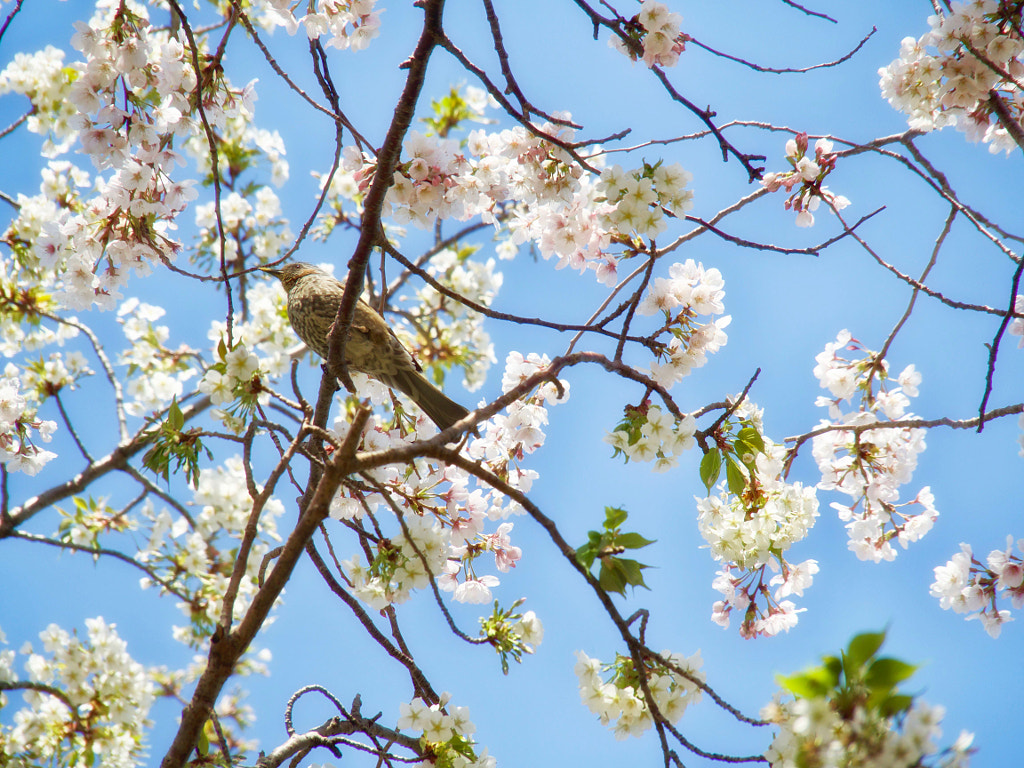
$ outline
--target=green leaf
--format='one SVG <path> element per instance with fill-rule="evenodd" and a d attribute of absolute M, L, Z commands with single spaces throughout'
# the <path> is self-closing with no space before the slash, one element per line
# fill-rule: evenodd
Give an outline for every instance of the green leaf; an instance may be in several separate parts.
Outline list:
<path fill-rule="evenodd" d="M 603 561 L 598 580 L 601 587 L 606 591 L 618 593 L 625 595 L 625 589 L 626 581 L 622 572 L 614 567 L 609 567 L 607 563 Z"/>
<path fill-rule="evenodd" d="M 588 570 L 592 567 L 598 548 L 591 543 L 587 543 L 579 547 L 576 551 L 576 559 L 584 568 Z"/>
<path fill-rule="evenodd" d="M 700 468 L 700 477 L 709 494 L 711 490 L 718 480 L 721 469 L 722 457 L 719 448 L 711 448 L 704 456 L 701 461 Z"/>
<path fill-rule="evenodd" d="M 877 711 L 884 717 L 890 717 L 908 711 L 913 702 L 914 697 L 909 695 L 898 694 L 888 696 L 876 706 Z"/>
<path fill-rule="evenodd" d="M 731 455 L 727 455 L 726 460 L 726 468 L 727 484 L 731 493 L 737 496 L 741 496 L 746 486 L 747 478 L 736 461 Z"/>
<path fill-rule="evenodd" d="M 615 539 L 615 544 L 628 549 L 635 549 L 647 546 L 655 542 L 655 540 L 649 540 L 638 533 L 632 532 L 618 535 Z"/>
<path fill-rule="evenodd" d="M 827 670 L 821 667 L 816 667 L 802 673 L 798 673 L 788 676 L 776 675 L 776 681 L 779 686 L 789 691 L 799 698 L 815 698 L 825 696 L 834 689 L 834 682 Z"/>
<path fill-rule="evenodd" d="M 857 670 L 864 666 L 868 660 L 875 655 L 885 640 L 885 632 L 863 633 L 856 636 L 851 640 L 845 654 L 845 665 L 847 677 L 859 677 Z"/>
<path fill-rule="evenodd" d="M 865 683 L 874 690 L 892 690 L 898 683 L 911 677 L 918 667 L 894 658 L 881 658 L 874 661 L 869 667 L 865 676 Z"/>
<path fill-rule="evenodd" d="M 184 425 L 184 418 L 181 410 L 177 403 L 176 398 L 174 398 L 168 410 L 168 415 L 167 422 L 171 428 L 179 432 Z"/>
<path fill-rule="evenodd" d="M 843 672 L 843 668 L 841 660 L 834 656 L 822 656 L 823 667 L 828 673 L 833 681 L 833 686 L 837 686 Z"/>
<path fill-rule="evenodd" d="M 788 676 L 776 675 L 776 682 L 797 696 L 807 698 L 827 695 L 836 690 L 839 684 L 841 672 L 841 663 L 838 658 L 831 656 L 822 658 L 823 664 Z"/>
<path fill-rule="evenodd" d="M 602 565 L 599 576 L 599 583 L 605 590 L 625 595 L 625 585 L 647 587 L 643 580 L 642 570 L 649 567 L 634 560 L 615 557 L 604 557 L 602 561 Z"/>
<path fill-rule="evenodd" d="M 604 524 L 605 529 L 609 530 L 613 530 L 619 527 L 627 519 L 628 515 L 627 511 L 623 509 L 612 507 L 605 507 L 606 517 Z"/>
<path fill-rule="evenodd" d="M 762 435 L 754 428 L 749 426 L 740 429 L 737 434 L 736 441 L 744 443 L 753 452 L 760 453 L 764 453 L 765 447 Z"/>

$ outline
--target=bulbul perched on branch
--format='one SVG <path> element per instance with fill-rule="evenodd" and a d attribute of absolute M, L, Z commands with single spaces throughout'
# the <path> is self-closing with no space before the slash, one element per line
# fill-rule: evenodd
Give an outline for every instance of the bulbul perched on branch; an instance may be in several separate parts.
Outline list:
<path fill-rule="evenodd" d="M 443 394 L 424 377 L 420 366 L 396 336 L 381 315 L 360 298 L 357 303 L 345 349 L 345 361 L 348 369 L 364 373 L 411 398 L 442 431 L 467 415 L 469 411 Z M 287 294 L 287 311 L 291 326 L 306 345 L 327 362 L 328 356 L 328 336 L 337 316 L 344 292 L 343 284 L 319 268 L 307 263 L 295 262 L 278 269 L 264 267 L 260 270 L 279 279 Z M 331 370 L 340 379 L 340 370 Z"/>

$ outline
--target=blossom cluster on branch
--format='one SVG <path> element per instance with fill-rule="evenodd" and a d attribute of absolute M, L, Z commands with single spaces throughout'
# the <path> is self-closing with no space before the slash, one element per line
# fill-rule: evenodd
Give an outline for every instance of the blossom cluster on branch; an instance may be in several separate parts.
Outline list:
<path fill-rule="evenodd" d="M 951 3 L 949 13 L 928 17 L 930 31 L 919 38 L 907 37 L 901 43 L 900 57 L 879 71 L 882 94 L 895 108 L 906 114 L 911 128 L 928 131 L 952 125 L 973 140 L 987 143 L 991 152 L 1010 152 L 1017 148 L 1024 123 L 1024 60 L 1024 38 L 1018 4 L 996 0 L 969 0 Z"/>

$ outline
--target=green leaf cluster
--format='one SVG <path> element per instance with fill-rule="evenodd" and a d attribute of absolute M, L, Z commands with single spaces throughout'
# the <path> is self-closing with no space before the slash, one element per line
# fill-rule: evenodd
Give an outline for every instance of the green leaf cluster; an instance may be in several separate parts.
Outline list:
<path fill-rule="evenodd" d="M 200 439 L 201 430 L 195 428 L 184 430 L 184 416 L 175 398 L 168 409 L 167 417 L 158 427 L 148 430 L 142 440 L 153 445 L 143 457 L 143 465 L 168 483 L 172 463 L 176 474 L 184 469 L 187 481 L 193 488 L 197 488 L 200 475 L 199 458 L 201 452 L 205 451 L 207 458 L 212 460 L 213 456 L 209 449 L 203 446 Z"/>
<path fill-rule="evenodd" d="M 428 127 L 428 135 L 435 134 L 442 138 L 446 137 L 453 131 L 459 128 L 460 124 L 465 121 L 470 120 L 481 122 L 481 113 L 474 109 L 462 94 L 457 86 L 452 86 L 448 94 L 440 99 L 431 100 L 432 115 L 421 119 Z"/>
<path fill-rule="evenodd" d="M 776 676 L 777 683 L 798 698 L 826 698 L 831 700 L 834 711 L 845 719 L 851 719 L 858 708 L 877 713 L 883 717 L 892 717 L 908 711 L 913 702 L 913 697 L 899 692 L 898 685 L 912 676 L 918 667 L 897 659 L 877 655 L 885 639 L 885 631 L 859 634 L 853 638 L 839 657 L 824 656 L 820 665 L 789 676 Z"/>
<path fill-rule="evenodd" d="M 576 550 L 577 561 L 589 571 L 596 561 L 600 562 L 598 580 L 601 587 L 607 591 L 625 595 L 626 586 L 648 588 L 643 579 L 642 571 L 649 566 L 632 559 L 620 557 L 626 550 L 641 548 L 653 543 L 638 533 L 621 531 L 622 524 L 626 521 L 628 514 L 625 510 L 613 507 L 605 507 L 606 516 L 602 531 L 588 531 L 588 541 Z"/>
<path fill-rule="evenodd" d="M 754 476 L 754 469 L 757 455 L 765 452 L 765 445 L 762 435 L 749 421 L 741 420 L 739 429 L 733 437 L 727 434 L 718 440 L 718 444 L 705 453 L 700 466 L 700 477 L 709 494 L 719 479 L 723 465 L 725 466 L 727 486 L 733 495 L 742 496 L 747 484 L 747 478 Z"/>

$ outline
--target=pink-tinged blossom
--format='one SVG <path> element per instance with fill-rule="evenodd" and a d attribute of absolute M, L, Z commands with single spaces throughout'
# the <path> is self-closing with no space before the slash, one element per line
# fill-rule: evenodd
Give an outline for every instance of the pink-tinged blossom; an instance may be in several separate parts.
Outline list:
<path fill-rule="evenodd" d="M 992 550 L 986 559 L 987 567 L 974 558 L 970 545 L 961 544 L 961 552 L 956 554 L 943 566 L 938 566 L 934 569 L 935 579 L 930 588 L 931 594 L 939 599 L 942 608 L 965 614 L 967 620 L 979 619 L 990 636 L 995 638 L 1000 635 L 1003 624 L 1013 620 L 1010 610 L 999 608 L 997 602 L 1000 597 L 1009 597 L 1014 608 L 1019 609 L 1024 606 L 1024 564 L 1021 553 L 1024 553 L 1024 539 L 1017 542 L 1017 552 L 1013 551 L 1014 539 L 1008 535 L 1006 550 Z"/>
<path fill-rule="evenodd" d="M 457 586 L 454 591 L 454 599 L 459 602 L 474 604 L 480 604 L 490 602 L 492 598 L 491 588 L 498 586 L 500 582 L 494 575 L 486 575 L 478 578 L 470 578 Z"/>

